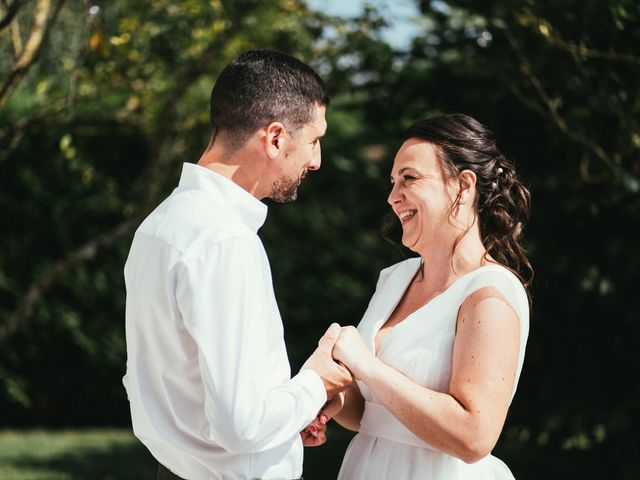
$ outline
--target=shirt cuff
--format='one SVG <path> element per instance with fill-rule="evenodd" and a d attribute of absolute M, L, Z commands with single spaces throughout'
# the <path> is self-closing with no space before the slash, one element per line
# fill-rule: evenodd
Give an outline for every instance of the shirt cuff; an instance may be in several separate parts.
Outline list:
<path fill-rule="evenodd" d="M 290 380 L 300 386 L 309 396 L 313 405 L 314 417 L 326 402 L 327 398 L 326 391 L 322 380 L 318 373 L 310 369 L 305 369 L 300 372 Z"/>

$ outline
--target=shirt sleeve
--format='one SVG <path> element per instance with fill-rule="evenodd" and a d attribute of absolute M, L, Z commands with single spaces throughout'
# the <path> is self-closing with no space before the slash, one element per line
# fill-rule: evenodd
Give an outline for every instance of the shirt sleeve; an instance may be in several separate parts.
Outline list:
<path fill-rule="evenodd" d="M 178 271 L 176 293 L 178 303 L 185 325 L 198 347 L 198 359 L 204 390 L 206 417 L 208 421 L 207 438 L 231 453 L 252 453 L 268 450 L 291 440 L 312 421 L 326 400 L 325 386 L 317 373 L 307 369 L 289 380 L 290 372 L 282 331 L 282 325 L 275 302 L 270 271 L 262 245 L 257 238 L 236 237 L 210 244 L 198 254 L 184 261 Z"/>

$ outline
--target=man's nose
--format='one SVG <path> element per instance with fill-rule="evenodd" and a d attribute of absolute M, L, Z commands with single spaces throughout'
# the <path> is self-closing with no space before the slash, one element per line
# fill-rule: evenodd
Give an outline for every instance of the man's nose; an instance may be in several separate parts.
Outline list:
<path fill-rule="evenodd" d="M 318 146 L 318 152 L 313 158 L 309 166 L 308 167 L 309 170 L 317 170 L 320 168 L 321 164 L 321 153 L 320 146 Z"/>

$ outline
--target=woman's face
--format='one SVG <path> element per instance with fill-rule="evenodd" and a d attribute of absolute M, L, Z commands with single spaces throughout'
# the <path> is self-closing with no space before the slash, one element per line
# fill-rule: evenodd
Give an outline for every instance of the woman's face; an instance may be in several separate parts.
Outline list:
<path fill-rule="evenodd" d="M 404 246 L 422 255 L 428 250 L 438 246 L 440 242 L 450 237 L 453 227 L 449 221 L 452 205 L 456 197 L 457 181 L 446 177 L 432 143 L 413 138 L 404 142 L 396 155 L 391 173 L 392 189 L 388 198 L 388 202 L 399 219 L 403 229 L 402 242 Z"/>

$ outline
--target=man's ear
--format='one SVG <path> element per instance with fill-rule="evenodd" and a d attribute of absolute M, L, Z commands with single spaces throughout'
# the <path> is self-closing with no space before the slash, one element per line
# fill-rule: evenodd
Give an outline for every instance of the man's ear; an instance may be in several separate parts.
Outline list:
<path fill-rule="evenodd" d="M 476 175 L 473 171 L 469 170 L 463 170 L 458 177 L 460 189 L 459 194 L 459 199 L 458 203 L 462 205 L 466 203 L 469 204 L 473 199 L 475 194 L 476 188 L 476 183 L 477 179 Z"/>
<path fill-rule="evenodd" d="M 263 140 L 266 153 L 272 159 L 278 158 L 284 150 L 287 139 L 286 136 L 286 129 L 282 123 L 278 122 L 273 122 L 264 128 L 264 136 Z"/>

